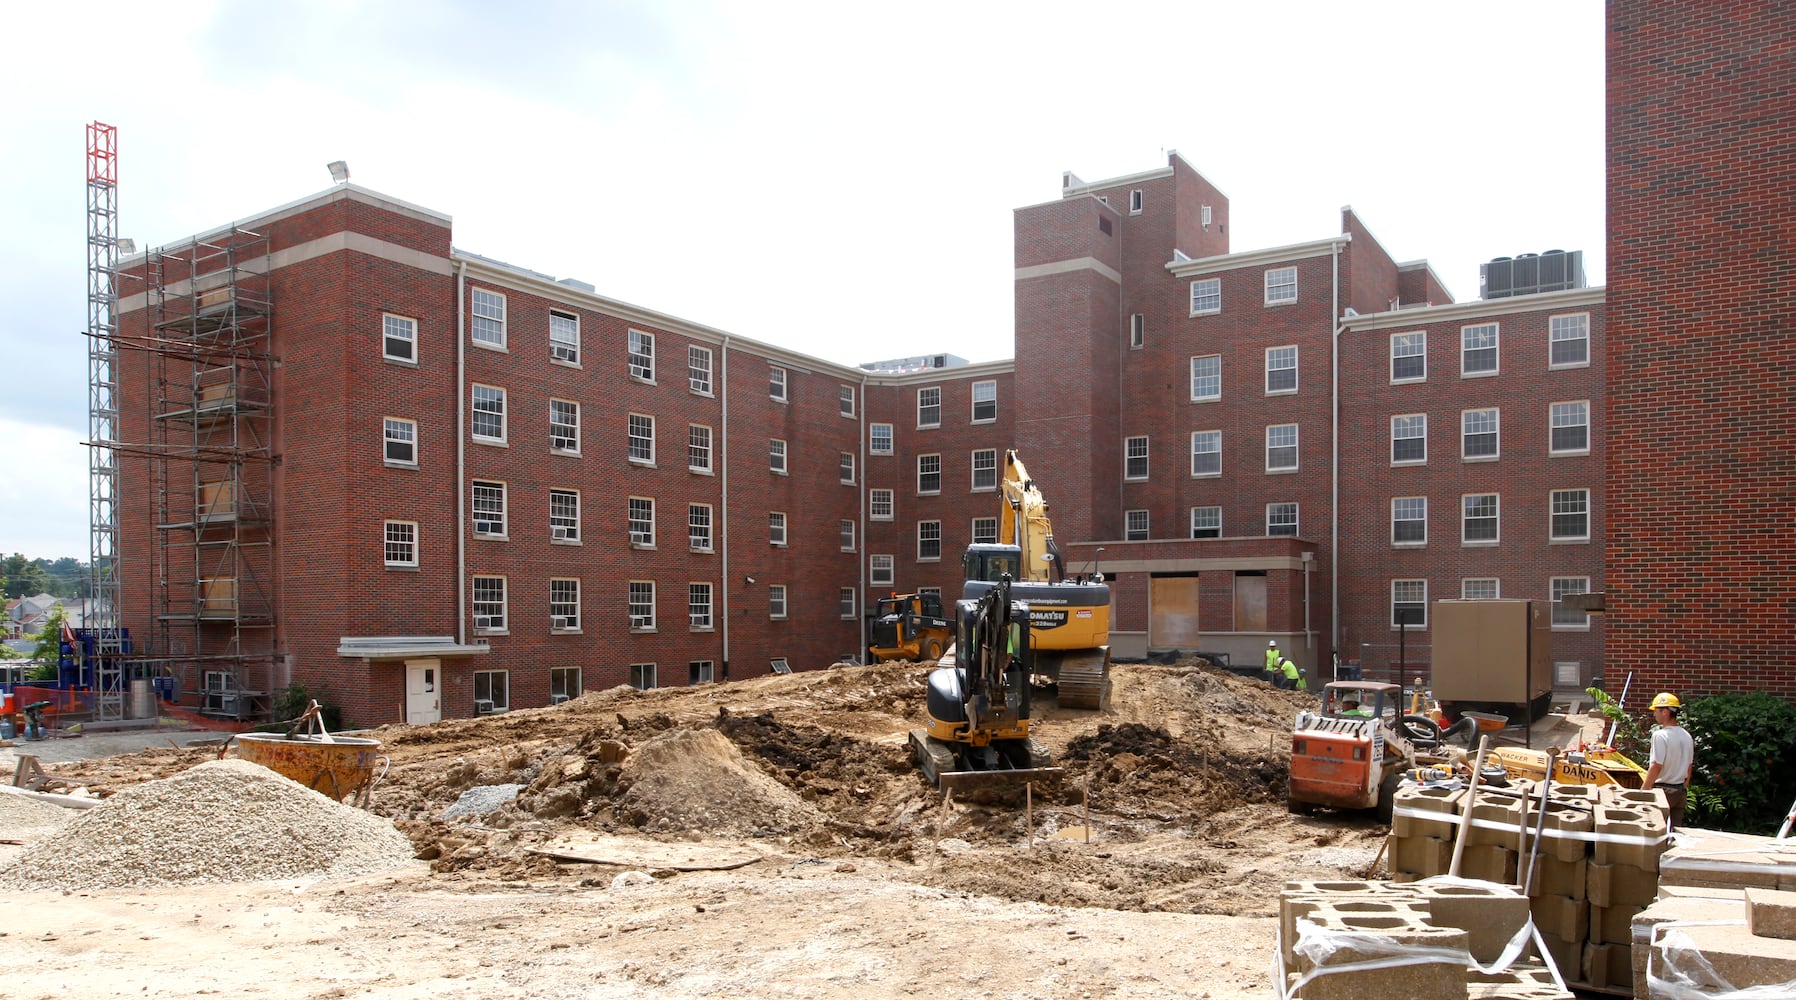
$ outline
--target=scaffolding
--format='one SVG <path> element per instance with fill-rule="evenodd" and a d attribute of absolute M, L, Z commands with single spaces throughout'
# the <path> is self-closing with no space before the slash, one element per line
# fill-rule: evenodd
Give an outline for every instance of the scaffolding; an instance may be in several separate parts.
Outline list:
<path fill-rule="evenodd" d="M 126 712 L 126 646 L 120 620 L 119 537 L 118 522 L 119 368 L 117 319 L 118 283 L 117 129 L 95 121 L 87 126 L 87 232 L 89 401 L 90 523 L 89 598 L 82 617 L 83 631 L 91 637 L 91 653 L 87 657 L 94 694 L 94 719 L 103 722 L 123 720 Z"/>
<path fill-rule="evenodd" d="M 256 232 L 234 228 L 151 252 L 145 262 L 149 327 L 146 338 L 150 443 L 146 449 L 156 542 L 152 549 L 155 602 L 153 649 L 183 691 L 198 691 L 203 714 L 240 720 L 266 717 L 275 687 L 276 586 L 273 513 L 273 371 L 268 240 Z"/>

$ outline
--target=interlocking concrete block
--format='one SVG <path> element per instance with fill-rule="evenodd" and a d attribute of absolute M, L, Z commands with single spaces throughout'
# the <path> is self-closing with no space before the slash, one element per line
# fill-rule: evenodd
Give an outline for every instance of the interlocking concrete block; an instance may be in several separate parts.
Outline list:
<path fill-rule="evenodd" d="M 1601 786 L 1600 804 L 1650 809 L 1664 815 L 1668 810 L 1668 802 L 1664 790 L 1655 788 L 1631 789 L 1617 785 Z"/>
<path fill-rule="evenodd" d="M 1467 835 L 1467 847 L 1485 845 L 1514 849 L 1518 844 L 1522 806 L 1520 797 L 1495 790 L 1488 792 L 1482 790 L 1474 801 L 1471 812 L 1472 825 Z"/>
<path fill-rule="evenodd" d="M 1546 811 L 1544 820 L 1536 819 L 1543 832 L 1540 850 L 1543 856 L 1552 857 L 1562 861 L 1573 862 L 1590 852 L 1590 834 L 1593 828 L 1593 814 L 1589 809 L 1556 803 L 1551 803 Z"/>
<path fill-rule="evenodd" d="M 1588 938 L 1592 943 L 1629 946 L 1632 942 L 1632 927 L 1634 917 L 1643 910 L 1644 906 L 1623 906 L 1603 907 L 1594 905 L 1590 907 Z"/>
<path fill-rule="evenodd" d="M 1459 875 L 1465 878 L 1482 880 L 1502 884 L 1512 884 L 1516 881 L 1517 863 L 1517 852 L 1506 847 L 1486 844 L 1464 847 Z"/>
<path fill-rule="evenodd" d="M 1563 979 L 1571 981 L 1580 979 L 1582 974 L 1582 951 L 1584 943 L 1583 939 L 1567 940 L 1546 932 L 1542 929 L 1541 942 L 1545 947 L 1547 954 L 1542 958 L 1553 963 L 1558 969 Z"/>
<path fill-rule="evenodd" d="M 1470 953 L 1480 964 L 1489 964 L 1498 958 L 1507 944 L 1526 924 L 1531 916 L 1528 900 L 1513 889 L 1498 885 L 1423 882 L 1414 886 L 1418 901 L 1428 908 L 1431 922 L 1436 926 L 1456 928 L 1466 931 Z"/>
<path fill-rule="evenodd" d="M 1433 788 L 1406 786 L 1398 791 L 1393 803 L 1392 835 L 1399 837 L 1432 837 L 1451 840 L 1457 828 L 1456 821 L 1462 807 L 1464 789 Z"/>
<path fill-rule="evenodd" d="M 1599 805 L 1594 810 L 1596 842 L 1594 857 L 1598 864 L 1625 864 L 1656 872 L 1659 868 L 1659 860 L 1667 845 L 1665 817 L 1649 810 L 1629 807 Z"/>
<path fill-rule="evenodd" d="M 1706 923 L 1740 921 L 1744 919 L 1744 898 L 1740 890 L 1662 885 L 1660 899 L 1636 915 L 1633 921 L 1632 940 L 1634 979 L 1634 996 L 1641 998 L 1648 997 L 1647 962 L 1652 950 L 1654 927 L 1667 923 Z"/>
<path fill-rule="evenodd" d="M 1311 918 L 1319 912 L 1344 914 L 1396 915 L 1426 921 L 1432 911 L 1406 887 L 1377 882 L 1333 881 L 1335 882 L 1288 883 L 1280 898 L 1280 931 L 1281 953 L 1287 971 L 1295 968 L 1294 944 L 1297 936 L 1296 921 L 1301 918 Z"/>
<path fill-rule="evenodd" d="M 1471 970 L 1467 973 L 1467 987 L 1469 1000 L 1575 1000 L 1574 994 L 1555 985 L 1550 971 L 1537 960 L 1517 963 L 1500 973 L 1486 974 Z"/>
<path fill-rule="evenodd" d="M 1600 944 L 1592 942 L 1585 946 L 1583 956 L 1583 979 L 1593 985 L 1602 988 L 1631 988 L 1633 977 L 1630 945 L 1626 943 L 1617 944 L 1609 943 Z"/>
<path fill-rule="evenodd" d="M 1451 860 L 1452 844 L 1449 840 L 1433 837 L 1401 837 L 1392 839 L 1388 854 L 1388 860 L 1393 873 L 1409 873 L 1423 878 L 1446 873 Z"/>
<path fill-rule="evenodd" d="M 1743 924 L 1719 925 L 1691 925 L 1666 928 L 1653 948 L 1650 960 L 1659 978 L 1667 978 L 1666 969 L 1677 968 L 1692 972 L 1693 959 L 1687 952 L 1693 949 L 1714 973 L 1737 991 L 1756 987 L 1775 987 L 1796 983 L 1796 941 L 1753 936 Z M 1789 995 L 1768 993 L 1763 995 Z"/>
<path fill-rule="evenodd" d="M 1588 864 L 1587 897 L 1593 906 L 1610 907 L 1632 906 L 1643 907 L 1653 902 L 1659 891 L 1659 873 L 1642 869 L 1631 865 L 1593 863 Z"/>
<path fill-rule="evenodd" d="M 1298 976 L 1317 973 L 1296 995 L 1307 1000 L 1362 1000 L 1367 997 L 1467 997 L 1465 955 L 1467 937 L 1464 931 L 1431 926 L 1422 920 L 1398 915 L 1347 914 L 1319 912 L 1298 922 L 1297 964 L 1290 972 Z M 1343 966 L 1415 954 L 1419 949 L 1436 954 L 1418 963 L 1366 970 L 1340 970 Z"/>
<path fill-rule="evenodd" d="M 1550 791 L 1550 799 L 1557 802 L 1593 807 L 1601 801 L 1601 786 L 1553 782 Z"/>
<path fill-rule="evenodd" d="M 1565 941 L 1581 943 L 1588 935 L 1588 906 L 1584 901 L 1561 896 L 1542 896 L 1530 898 L 1531 910 L 1536 927 L 1544 934 L 1549 934 Z M 1570 967 L 1575 975 L 1578 965 L 1575 961 Z"/>
<path fill-rule="evenodd" d="M 1750 888 L 1744 891 L 1748 928 L 1754 936 L 1796 940 L 1796 892 Z"/>
<path fill-rule="evenodd" d="M 1678 831 L 1678 841 L 1667 850 L 1660 861 L 1661 883 L 1667 885 L 1740 889 L 1753 886 L 1786 891 L 1796 890 L 1796 856 L 1790 852 L 1788 842 L 1782 844 L 1770 837 L 1683 828 Z"/>

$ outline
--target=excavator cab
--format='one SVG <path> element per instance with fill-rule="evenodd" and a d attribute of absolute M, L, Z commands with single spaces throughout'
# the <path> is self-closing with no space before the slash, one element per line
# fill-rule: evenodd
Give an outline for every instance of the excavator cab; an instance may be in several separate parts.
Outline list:
<path fill-rule="evenodd" d="M 1003 575 L 1015 580 L 1026 579 L 1021 572 L 1021 551 L 1019 546 L 989 543 L 977 543 L 968 546 L 963 556 L 963 580 L 996 583 Z"/>

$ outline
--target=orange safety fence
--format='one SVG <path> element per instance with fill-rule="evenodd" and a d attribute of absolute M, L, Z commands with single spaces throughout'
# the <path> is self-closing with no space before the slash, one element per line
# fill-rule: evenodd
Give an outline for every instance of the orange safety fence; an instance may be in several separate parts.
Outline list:
<path fill-rule="evenodd" d="M 40 710 L 44 726 L 49 729 L 61 728 L 59 721 L 67 715 L 69 724 L 93 718 L 93 691 L 88 688 L 67 689 L 20 684 L 13 686 L 13 711 L 22 714 L 26 706 L 43 702 L 49 702 Z M 188 728 L 216 732 L 245 732 L 254 728 L 254 723 L 230 719 L 212 718 L 157 698 L 157 710 L 162 717 L 177 720 Z"/>

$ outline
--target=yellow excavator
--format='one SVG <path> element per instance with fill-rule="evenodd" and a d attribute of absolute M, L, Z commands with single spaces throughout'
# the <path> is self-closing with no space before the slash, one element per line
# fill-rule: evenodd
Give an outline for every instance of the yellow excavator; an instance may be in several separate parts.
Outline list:
<path fill-rule="evenodd" d="M 1010 598 L 1028 606 L 1034 672 L 1057 685 L 1059 707 L 1098 710 L 1106 709 L 1110 692 L 1108 635 L 1110 618 L 1110 589 L 1099 572 L 1087 578 L 1068 578 L 1048 515 L 1048 503 L 1013 448 L 1006 452 L 1002 479 L 999 542 L 970 544 L 963 557 L 963 600 L 977 600 L 993 589 L 1002 577 L 1011 577 Z"/>

